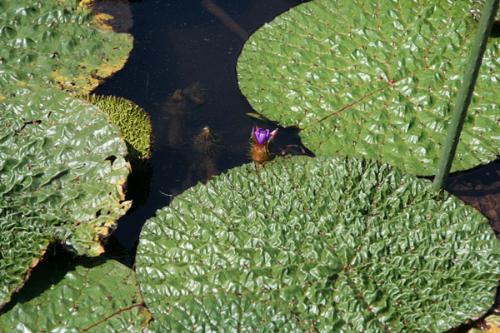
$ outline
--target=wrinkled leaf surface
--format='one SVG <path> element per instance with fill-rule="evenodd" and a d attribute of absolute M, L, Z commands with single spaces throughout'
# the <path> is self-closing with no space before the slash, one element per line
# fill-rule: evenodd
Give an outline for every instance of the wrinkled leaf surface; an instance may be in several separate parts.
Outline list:
<path fill-rule="evenodd" d="M 317 155 L 337 156 L 341 155 L 362 156 L 380 160 L 399 167 L 413 174 L 424 175 L 435 175 L 440 148 L 445 139 L 452 109 L 461 80 L 478 23 L 470 9 L 478 7 L 476 0 L 452 1 L 413 1 L 315 0 L 290 10 L 258 30 L 246 43 L 238 62 L 238 76 L 241 90 L 255 109 L 266 117 L 285 126 L 298 126 L 303 143 Z M 453 171 L 467 169 L 495 159 L 500 153 L 500 81 L 498 77 L 500 53 L 500 38 L 490 38 L 452 169 Z"/>
<path fill-rule="evenodd" d="M 21 74 L 35 79 L 44 84 L 48 82 L 55 84 L 68 91 L 84 93 L 90 91 L 97 86 L 101 79 L 110 75 L 123 66 L 132 47 L 132 39 L 130 35 L 99 31 L 92 26 L 92 15 L 89 10 L 79 5 L 79 0 L 46 0 L 42 1 L 22 0 L 11 1 L 7 0 L 0 0 L 0 67 L 10 68 Z"/>
<path fill-rule="evenodd" d="M 153 315 L 152 330 L 158 332 L 341 332 L 443 332 L 485 312 L 493 302 L 500 271 L 499 245 L 485 217 L 447 193 L 434 193 L 429 181 L 408 176 L 386 164 L 338 158 L 296 158 L 275 160 L 257 171 L 253 164 L 236 168 L 204 185 L 193 187 L 174 199 L 170 206 L 158 211 L 156 217 L 148 220 L 142 232 L 136 259 L 136 266 L 142 293 Z"/>
<path fill-rule="evenodd" d="M 17 297 L 17 303 L 8 311 L 0 315 L 0 332 L 114 332 L 118 333 L 129 332 L 141 332 L 141 328 L 147 324 L 147 313 L 142 305 L 142 301 L 134 273 L 131 269 L 113 260 L 109 260 L 97 266 L 83 264 L 75 265 L 68 270 L 65 266 L 59 268 L 55 265 L 45 272 L 45 279 L 39 279 L 28 283 Z"/>
<path fill-rule="evenodd" d="M 79 254 L 98 255 L 103 251 L 99 240 L 107 235 L 119 217 L 125 213 L 129 203 L 123 201 L 124 197 L 122 189 L 129 171 L 129 165 L 125 160 L 126 146 L 119 136 L 118 129 L 108 123 L 106 115 L 96 108 L 66 95 L 55 89 L 26 87 L 13 89 L 8 92 L 9 98 L 0 102 L 0 305 L 9 300 L 9 295 L 21 285 L 49 243 L 56 240 L 62 242 Z M 21 84 L 12 77 L 11 84 Z"/>

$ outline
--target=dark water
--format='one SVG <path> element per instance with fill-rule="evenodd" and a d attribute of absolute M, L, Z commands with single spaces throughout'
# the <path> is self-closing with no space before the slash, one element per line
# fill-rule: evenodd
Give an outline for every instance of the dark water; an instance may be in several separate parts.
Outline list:
<path fill-rule="evenodd" d="M 497 160 L 486 165 L 478 167 L 468 171 L 453 174 L 448 180 L 445 188 L 451 193 L 457 196 L 466 203 L 471 205 L 480 211 L 488 218 L 498 238 L 500 234 L 500 159 Z"/>
<path fill-rule="evenodd" d="M 252 126 L 272 127 L 273 126 L 244 115 L 254 111 L 239 91 L 236 74 L 237 59 L 247 36 L 279 14 L 304 1 L 298 0 L 172 0 L 146 0 L 129 4 L 134 24 L 130 30 L 134 38 L 134 47 L 126 66 L 119 72 L 95 90 L 96 94 L 121 96 L 132 100 L 141 106 L 150 114 L 153 126 L 154 140 L 151 164 L 151 179 L 145 174 L 137 175 L 130 183 L 129 192 L 138 202 L 127 215 L 121 219 L 114 236 L 128 250 L 133 250 L 144 222 L 155 214 L 156 210 L 168 204 L 172 197 L 214 174 L 218 174 L 230 168 L 249 162 L 248 143 Z M 274 147 L 279 151 L 285 149 L 300 153 L 302 149 L 295 130 L 281 130 Z M 204 126 L 210 127 L 210 133 L 203 135 Z M 131 25 L 121 22 L 120 27 Z M 216 135 L 216 140 L 211 139 L 211 134 Z M 129 18 L 123 12 L 120 17 Z M 150 188 L 145 187 L 150 182 Z"/>
<path fill-rule="evenodd" d="M 130 13 L 118 15 L 127 20 L 132 18 L 134 22 L 121 22 L 118 29 L 125 29 L 132 25 L 130 31 L 135 39 L 134 48 L 125 67 L 96 90 L 97 94 L 122 96 L 134 101 L 145 109 L 151 116 L 154 133 L 153 155 L 151 161 L 151 175 L 140 173 L 130 180 L 129 193 L 136 201 L 131 211 L 121 219 L 114 236 L 122 246 L 133 253 L 142 226 L 147 219 L 153 216 L 156 210 L 168 204 L 172 197 L 197 183 L 231 168 L 248 162 L 248 140 L 251 127 L 256 125 L 268 127 L 272 126 L 244 115 L 253 111 L 239 90 L 235 71 L 238 56 L 247 37 L 266 22 L 292 7 L 307 1 L 293 0 L 145 0 L 130 3 Z M 451 176 L 447 185 L 447 190 L 479 209 L 490 219 L 495 230 L 500 232 L 500 160 L 489 165 Z M 296 153 L 303 152 L 295 130 L 282 130 L 277 141 L 277 150 L 292 150 Z M 210 127 L 209 131 L 202 132 L 205 126 Z M 114 7 L 118 2 L 111 2 Z"/>

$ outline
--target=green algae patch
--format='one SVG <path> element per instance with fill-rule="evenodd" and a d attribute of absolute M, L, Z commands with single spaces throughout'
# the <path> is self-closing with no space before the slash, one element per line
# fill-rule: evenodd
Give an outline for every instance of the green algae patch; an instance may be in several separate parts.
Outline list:
<path fill-rule="evenodd" d="M 476 0 L 450 1 L 413 1 L 315 0 L 293 8 L 262 27 L 247 41 L 239 58 L 237 68 L 240 88 L 256 111 L 284 126 L 298 126 L 303 143 L 318 156 L 350 156 L 371 158 L 386 162 L 416 175 L 433 175 L 436 171 L 440 148 L 446 137 L 452 105 L 455 101 L 471 45 L 478 23 L 470 9 L 479 7 Z M 500 39 L 490 37 L 453 165 L 452 171 L 465 170 L 496 159 L 500 152 L 500 83 L 498 79 L 500 51 Z"/>
<path fill-rule="evenodd" d="M 81 97 L 85 100 L 98 107 L 108 115 L 111 123 L 115 124 L 120 130 L 121 135 L 127 144 L 130 160 L 141 161 L 149 159 L 151 155 L 152 129 L 150 117 L 143 109 L 133 102 L 127 99 L 121 97 L 109 96 L 88 95 Z"/>
<path fill-rule="evenodd" d="M 0 66 L 4 66 L 29 77 L 31 81 L 38 81 L 42 86 L 48 82 L 57 85 L 67 91 L 77 93 L 88 93 L 93 89 L 105 78 L 123 67 L 132 48 L 132 39 L 130 35 L 98 30 L 94 25 L 91 10 L 79 5 L 77 0 L 65 0 L 59 1 L 53 0 L 41 1 L 19 0 L 1 2 L 0 19 L 0 42 L 2 46 L 0 50 Z"/>

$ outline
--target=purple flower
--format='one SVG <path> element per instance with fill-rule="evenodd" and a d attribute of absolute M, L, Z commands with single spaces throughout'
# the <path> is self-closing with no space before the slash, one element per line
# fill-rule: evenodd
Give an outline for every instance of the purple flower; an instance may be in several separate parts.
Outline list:
<path fill-rule="evenodd" d="M 276 135 L 277 135 L 278 129 L 273 130 L 272 133 L 269 129 L 257 128 L 259 127 L 255 127 L 253 128 L 252 129 L 252 137 L 258 145 L 263 145 L 268 143 L 273 140 Z"/>

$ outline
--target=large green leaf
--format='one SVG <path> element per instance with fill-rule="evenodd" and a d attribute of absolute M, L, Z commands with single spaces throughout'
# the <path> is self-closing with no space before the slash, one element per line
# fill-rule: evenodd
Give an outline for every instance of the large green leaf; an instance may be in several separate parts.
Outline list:
<path fill-rule="evenodd" d="M 124 214 L 129 205 L 124 199 L 122 188 L 129 171 L 129 166 L 124 157 L 127 153 L 125 144 L 120 138 L 117 128 L 107 123 L 107 116 L 96 108 L 66 95 L 57 89 L 26 88 L 13 88 L 5 94 L 9 97 L 0 103 L 0 306 L 9 299 L 9 295 L 20 286 L 29 274 L 30 268 L 35 265 L 49 243 L 56 240 L 62 242 L 80 254 L 97 255 L 103 251 L 99 240 L 107 235 L 119 217 Z M 9 82 L 14 86 L 24 84 L 10 77 Z M 10 76 L 0 73 L 0 80 Z"/>
<path fill-rule="evenodd" d="M 123 65 L 132 46 L 131 36 L 99 31 L 93 27 L 93 16 L 89 10 L 79 5 L 80 0 L 12 1 L 0 0 L 0 157 L 0 307 L 10 298 L 10 294 L 21 286 L 49 244 L 54 241 L 62 242 L 80 254 L 97 255 L 103 251 L 99 240 L 107 235 L 119 217 L 124 214 L 129 203 L 123 203 L 122 187 L 129 171 L 129 165 L 125 162 L 126 146 L 120 139 L 118 130 L 107 123 L 107 117 L 97 109 L 69 97 L 54 89 L 40 87 L 55 84 L 68 91 L 87 92 L 96 86 L 100 79 L 111 74 Z"/>
<path fill-rule="evenodd" d="M 113 260 L 109 260 L 99 265 L 90 265 L 85 262 L 69 267 L 52 264 L 39 274 L 38 279 L 30 281 L 16 297 L 16 304 L 5 313 L 0 315 L 0 332 L 115 332 L 119 333 L 128 332 L 140 332 L 147 323 L 148 315 L 142 304 L 142 300 L 134 273 L 131 269 Z"/>
<path fill-rule="evenodd" d="M 79 5 L 80 0 L 46 0 L 42 1 L 22 0 L 11 1 L 7 0 L 0 0 L 0 66 L 7 66 L 15 70 L 18 74 L 22 73 L 41 83 L 51 82 L 59 85 L 67 91 L 88 92 L 95 88 L 101 79 L 108 76 L 123 66 L 132 47 L 132 39 L 130 35 L 99 31 L 92 26 L 92 15 L 89 10 Z"/>
<path fill-rule="evenodd" d="M 441 332 L 485 311 L 493 302 L 500 271 L 499 246 L 486 219 L 479 213 L 448 194 L 434 192 L 429 181 L 416 179 L 384 164 L 339 158 L 315 159 L 301 157 L 274 161 L 257 171 L 253 164 L 236 168 L 208 183 L 189 189 L 147 222 L 142 232 L 136 259 L 136 268 L 143 296 L 154 317 L 152 330 L 159 332 L 198 332 L 207 331 L 232 332 Z"/>
<path fill-rule="evenodd" d="M 376 1 L 354 0 L 315 0 L 292 9 L 258 30 L 246 43 L 238 62 L 238 70 L 240 87 L 252 106 L 265 116 L 286 126 L 298 126 L 303 143 L 318 155 L 347 155 L 364 156 L 390 163 L 414 174 L 431 175 L 435 173 L 440 147 L 445 138 L 450 116 L 450 110 L 460 84 L 477 23 L 470 11 L 473 6 L 477 7 L 476 0 L 450 1 L 438 0 L 382 0 Z M 500 153 L 500 81 L 498 77 L 499 38 L 492 38 L 489 42 L 452 170 L 464 170 L 495 159 Z"/>

